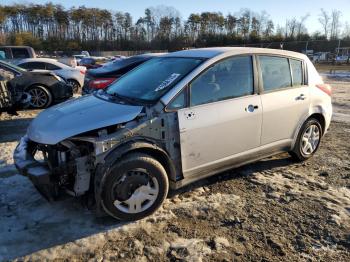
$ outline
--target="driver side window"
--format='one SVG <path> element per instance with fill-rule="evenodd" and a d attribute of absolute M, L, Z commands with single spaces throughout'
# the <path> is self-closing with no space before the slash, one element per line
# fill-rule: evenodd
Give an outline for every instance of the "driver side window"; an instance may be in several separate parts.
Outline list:
<path fill-rule="evenodd" d="M 192 82 L 190 86 L 190 91 L 191 95 L 190 98 L 191 106 L 195 106 L 228 99 L 254 94 L 253 68 L 252 57 L 250 56 L 240 56 L 238 57 L 232 57 L 219 62 L 207 70 Z"/>

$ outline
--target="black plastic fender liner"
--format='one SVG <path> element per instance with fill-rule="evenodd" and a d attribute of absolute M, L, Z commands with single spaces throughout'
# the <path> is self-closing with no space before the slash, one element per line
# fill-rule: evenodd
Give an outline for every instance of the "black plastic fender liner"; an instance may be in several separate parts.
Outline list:
<path fill-rule="evenodd" d="M 109 171 L 115 162 L 122 157 L 127 154 L 131 152 L 137 151 L 142 152 L 149 155 L 161 160 L 161 164 L 163 164 L 166 171 L 167 171 L 169 180 L 172 181 L 176 181 L 176 173 L 175 168 L 171 159 L 166 151 L 159 146 L 158 146 L 156 142 L 146 138 L 142 138 L 136 139 L 134 138 L 118 146 L 105 156 L 104 162 L 97 165 L 94 178 L 94 188 L 97 211 L 97 214 L 104 212 L 102 200 L 101 198 L 104 182 Z"/>

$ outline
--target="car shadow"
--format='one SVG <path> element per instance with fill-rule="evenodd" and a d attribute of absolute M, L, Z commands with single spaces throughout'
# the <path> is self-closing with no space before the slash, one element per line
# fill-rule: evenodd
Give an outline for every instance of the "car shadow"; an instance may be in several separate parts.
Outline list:
<path fill-rule="evenodd" d="M 129 223 L 121 222 L 109 217 L 97 217 L 92 210 L 83 205 L 81 200 L 75 198 L 67 197 L 59 201 L 49 203 L 41 196 L 27 178 L 16 174 L 7 176 L 0 176 L 0 260 L 8 260 L 30 254 L 37 251 L 64 244 L 100 233 L 105 233 L 112 229 L 116 229 Z M 281 167 L 289 165 L 293 162 L 283 154 L 277 157 L 269 158 L 264 160 L 225 172 L 200 181 L 175 191 L 171 191 L 167 197 L 170 198 L 177 194 L 185 193 L 199 187 L 214 184 L 218 182 L 235 179 L 248 176 L 255 172 L 263 171 L 276 167 Z"/>
<path fill-rule="evenodd" d="M 11 260 L 34 252 L 70 242 L 114 229 L 126 224 L 109 217 L 97 217 L 92 210 L 88 209 L 81 199 L 67 197 L 55 202 L 49 202 L 39 194 L 28 178 L 15 174 L 11 174 L 1 173 L 0 178 L 0 261 Z"/>

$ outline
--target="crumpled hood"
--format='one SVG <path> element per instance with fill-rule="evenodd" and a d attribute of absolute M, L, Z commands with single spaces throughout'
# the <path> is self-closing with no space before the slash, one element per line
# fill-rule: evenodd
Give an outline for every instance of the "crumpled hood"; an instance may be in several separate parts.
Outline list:
<path fill-rule="evenodd" d="M 88 95 L 59 104 L 43 111 L 32 121 L 28 129 L 27 134 L 30 140 L 44 144 L 55 144 L 65 139 L 88 131 L 113 125 L 133 120 L 142 110 L 143 106 L 136 106 L 119 104 L 106 101 L 98 98 L 92 95 Z"/>

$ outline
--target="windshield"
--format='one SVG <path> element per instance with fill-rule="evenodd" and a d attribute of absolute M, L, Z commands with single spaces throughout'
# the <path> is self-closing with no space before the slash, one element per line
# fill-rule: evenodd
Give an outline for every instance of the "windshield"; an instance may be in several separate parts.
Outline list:
<path fill-rule="evenodd" d="M 184 77 L 200 64 L 203 60 L 203 59 L 196 58 L 164 57 L 162 58 L 154 58 L 138 67 L 118 80 L 107 89 L 107 93 L 111 95 L 118 95 L 126 97 L 149 102 L 157 100 Z"/>

